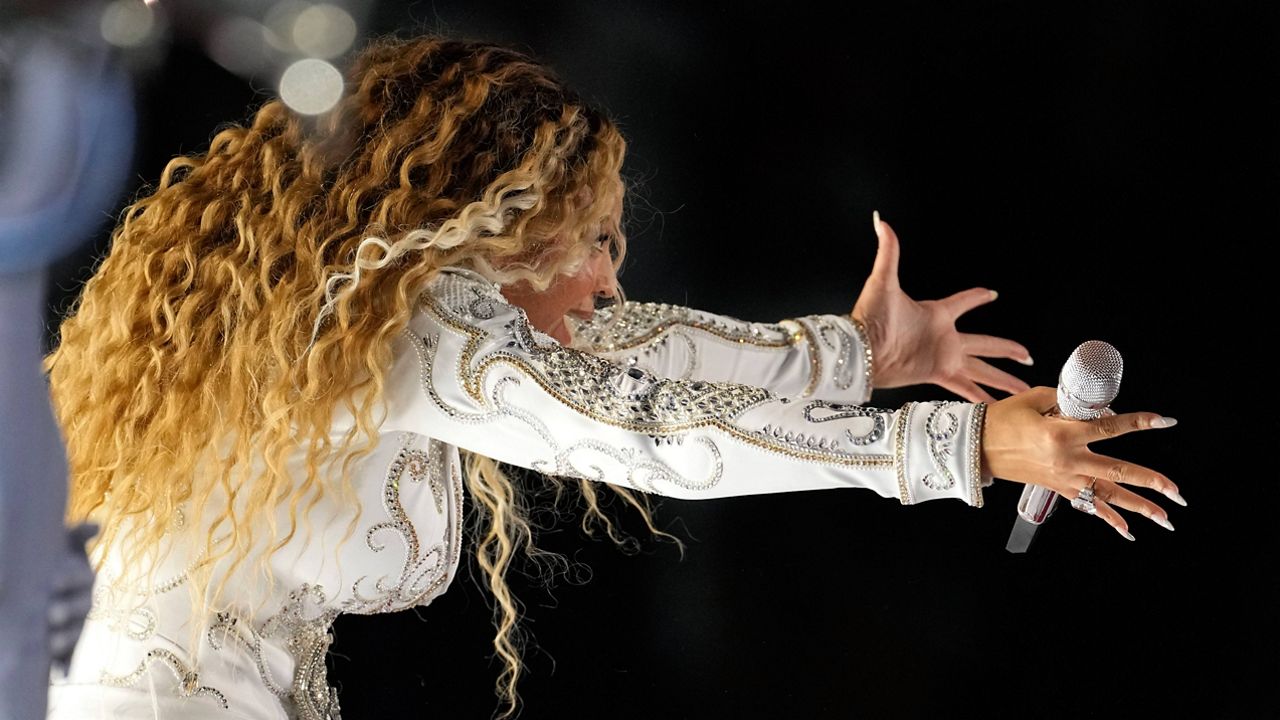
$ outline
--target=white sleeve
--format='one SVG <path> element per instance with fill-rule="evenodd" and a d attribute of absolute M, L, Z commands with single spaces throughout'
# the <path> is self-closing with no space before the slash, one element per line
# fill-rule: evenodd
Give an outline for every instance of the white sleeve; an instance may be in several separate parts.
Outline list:
<path fill-rule="evenodd" d="M 387 403 L 383 432 L 408 429 L 511 464 L 550 474 L 585 478 L 688 500 L 828 488 L 866 488 L 908 504 L 941 498 L 958 498 L 973 506 L 982 506 L 980 444 L 986 404 L 949 401 L 909 403 L 894 411 L 820 399 L 792 399 L 760 387 L 737 383 L 664 378 L 564 346 L 530 327 L 522 310 L 507 303 L 496 287 L 475 274 L 450 271 L 435 277 L 404 333 L 396 341 L 394 360 L 384 391 Z"/>
<path fill-rule="evenodd" d="M 758 386 L 788 397 L 815 397 L 861 405 L 871 399 L 872 350 L 863 327 L 847 315 L 810 315 L 773 323 L 755 323 L 673 304 L 629 302 L 599 310 L 589 322 L 574 322 L 575 346 L 631 367 L 640 367 L 661 377 L 743 383 Z"/>

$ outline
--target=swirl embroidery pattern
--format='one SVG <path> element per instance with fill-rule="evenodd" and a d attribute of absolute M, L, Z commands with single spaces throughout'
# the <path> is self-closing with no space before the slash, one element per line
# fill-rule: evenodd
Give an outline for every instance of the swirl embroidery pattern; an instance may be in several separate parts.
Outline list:
<path fill-rule="evenodd" d="M 402 446 L 388 472 L 384 486 L 383 501 L 389 520 L 371 526 L 366 532 L 366 544 L 374 552 L 381 552 L 387 547 L 375 539 L 375 535 L 388 531 L 399 538 L 405 546 L 405 555 L 399 577 L 389 583 L 386 576 L 379 578 L 374 585 L 375 595 L 365 595 L 360 586 L 368 579 L 362 576 L 352 586 L 353 599 L 344 607 L 344 611 L 368 614 L 384 612 L 420 604 L 446 581 L 450 546 L 454 545 L 452 528 L 446 530 L 445 541 L 423 552 L 417 533 L 400 500 L 400 480 L 406 476 L 413 482 L 428 481 L 438 510 L 443 511 L 444 444 L 434 440 L 430 441 L 426 452 L 409 447 L 411 437 L 402 437 Z"/>
<path fill-rule="evenodd" d="M 852 336 L 844 331 L 835 323 L 824 318 L 816 321 L 819 337 L 827 348 L 836 351 L 835 367 L 833 371 L 833 383 L 839 390 L 846 390 L 851 387 L 855 379 L 855 367 L 852 361 L 855 342 Z"/>
<path fill-rule="evenodd" d="M 461 551 L 462 491 L 460 471 L 447 455 L 448 445 L 429 439 L 426 452 L 415 448 L 418 436 L 412 433 L 401 433 L 400 446 L 385 475 L 382 497 L 388 520 L 373 525 L 365 532 L 365 544 L 374 552 L 383 552 L 389 546 L 378 539 L 386 534 L 401 539 L 406 553 L 397 579 L 378 578 L 369 594 L 361 589 L 369 577 L 360 577 L 352 586 L 352 596 L 343 601 L 331 601 L 322 585 L 305 583 L 290 593 L 280 610 L 256 628 L 228 611 L 217 614 L 206 635 L 214 650 L 223 650 L 229 638 L 250 655 L 265 686 L 282 700 L 296 720 L 340 720 L 340 709 L 336 690 L 328 685 L 325 658 L 333 639 L 330 627 L 337 616 L 343 613 L 370 614 L 423 604 L 441 592 L 449 578 L 449 567 L 455 567 Z M 423 551 L 417 532 L 400 499 L 401 482 L 428 483 L 435 507 L 444 514 L 444 483 L 448 477 L 454 499 L 444 541 Z M 293 677 L 286 683 L 272 676 L 264 651 L 264 640 L 280 641 L 295 662 Z"/>
<path fill-rule="evenodd" d="M 955 451 L 953 442 L 960 425 L 958 417 L 947 408 L 957 404 L 954 400 L 936 405 L 930 413 L 926 422 L 926 429 L 930 454 L 937 472 L 941 475 L 941 480 L 932 473 L 926 473 L 921 480 L 929 488 L 940 491 L 948 490 L 954 487 L 956 479 L 946 466 Z M 939 428 L 939 417 L 945 415 L 948 423 L 944 429 Z"/>
<path fill-rule="evenodd" d="M 153 664 L 159 664 L 171 672 L 178 682 L 177 690 L 182 697 L 194 697 L 205 696 L 213 698 L 224 710 L 229 708 L 228 701 L 223 693 L 209 686 L 200 684 L 200 675 L 173 652 L 162 648 L 157 648 L 147 652 L 145 658 L 134 671 L 120 677 L 103 672 L 101 679 L 102 684 L 117 687 L 130 687 L 136 684 L 142 679 Z"/>

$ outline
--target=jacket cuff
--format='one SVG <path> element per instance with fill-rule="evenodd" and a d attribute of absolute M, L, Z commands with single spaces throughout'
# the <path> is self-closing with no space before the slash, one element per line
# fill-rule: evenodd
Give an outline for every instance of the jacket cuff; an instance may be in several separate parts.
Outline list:
<path fill-rule="evenodd" d="M 800 396 L 837 399 L 857 405 L 865 405 L 870 399 L 872 392 L 872 354 L 865 327 L 849 315 L 826 314 L 805 316 L 781 321 L 780 325 L 792 333 L 793 343 L 806 342 L 810 362 L 810 379 Z"/>
<path fill-rule="evenodd" d="M 995 480 L 983 472 L 981 457 L 982 430 L 987 408 L 986 403 L 944 402 L 911 402 L 904 405 L 894 429 L 894 467 L 899 487 L 900 501 L 904 504 L 915 504 L 930 500 L 946 498 L 959 499 L 974 507 L 983 507 L 983 490 Z"/>
<path fill-rule="evenodd" d="M 853 329 L 857 344 L 860 348 L 861 370 L 864 383 L 864 403 L 869 401 L 874 388 L 872 383 L 874 365 L 873 350 L 864 323 L 850 315 L 841 317 L 846 320 Z"/>

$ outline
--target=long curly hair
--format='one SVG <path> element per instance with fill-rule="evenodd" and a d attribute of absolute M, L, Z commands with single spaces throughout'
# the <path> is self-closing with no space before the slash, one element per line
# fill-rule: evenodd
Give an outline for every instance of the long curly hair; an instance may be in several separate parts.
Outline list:
<path fill-rule="evenodd" d="M 348 478 L 354 462 L 378 444 L 372 413 L 381 398 L 393 340 L 407 324 L 418 292 L 445 265 L 467 265 L 502 283 L 525 282 L 540 290 L 577 269 L 598 244 L 594 229 L 603 223 L 619 266 L 627 246 L 618 212 L 626 190 L 621 171 L 626 144 L 614 121 L 564 86 L 549 68 L 521 52 L 491 44 L 429 36 L 375 40 L 355 57 L 341 102 L 321 117 L 298 116 L 277 99 L 264 103 L 245 126 L 231 126 L 215 134 L 207 152 L 171 159 L 158 182 L 124 210 L 108 252 L 61 326 L 60 345 L 45 359 L 55 410 L 66 439 L 71 473 L 69 521 L 92 519 L 103 527 L 90 552 L 120 543 L 124 567 L 155 567 L 163 538 L 180 504 L 188 503 L 195 517 L 215 516 L 213 526 L 189 528 L 201 568 L 229 559 L 226 577 L 250 558 L 256 540 L 279 538 L 256 561 L 270 582 L 269 556 L 289 542 L 318 499 L 334 491 L 355 502 Z M 466 454 L 467 486 L 480 515 L 474 552 L 493 600 L 501 718 L 516 714 L 521 661 L 520 608 L 504 577 L 518 554 L 555 565 L 557 558 L 534 546 L 529 500 L 492 459 Z M 618 544 L 629 540 L 600 509 L 596 487 L 577 480 L 585 506 L 583 529 L 601 528 Z M 196 613 L 217 608 L 219 588 L 207 572 L 190 578 Z M 337 444 L 330 439 L 334 411 L 340 401 L 356 417 L 355 427 Z M 650 531 L 659 536 L 644 496 L 609 486 L 640 513 Z M 290 476 L 285 459 L 305 448 L 305 476 Z M 287 504 L 289 527 L 276 528 L 275 510 Z M 596 201 L 583 211 L 575 200 L 588 188 Z M 217 473 L 196 471 L 212 461 Z"/>

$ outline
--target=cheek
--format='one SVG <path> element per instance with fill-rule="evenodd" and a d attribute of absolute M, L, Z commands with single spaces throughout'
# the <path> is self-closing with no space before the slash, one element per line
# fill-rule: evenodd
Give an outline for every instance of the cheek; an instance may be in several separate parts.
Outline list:
<path fill-rule="evenodd" d="M 594 267 L 588 266 L 568 283 L 567 293 L 564 298 L 567 309 L 579 306 L 585 298 L 592 295 L 596 284 Z"/>
<path fill-rule="evenodd" d="M 584 271 L 573 276 L 561 278 L 539 298 L 539 303 L 549 319 L 556 319 L 581 304 L 583 296 L 589 294 L 592 284 L 588 273 Z"/>

